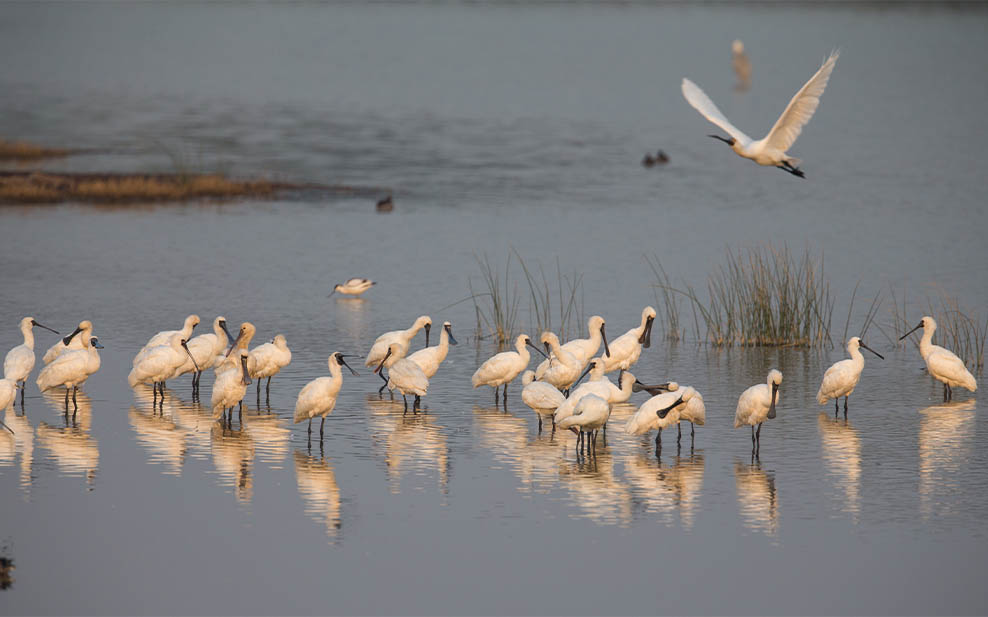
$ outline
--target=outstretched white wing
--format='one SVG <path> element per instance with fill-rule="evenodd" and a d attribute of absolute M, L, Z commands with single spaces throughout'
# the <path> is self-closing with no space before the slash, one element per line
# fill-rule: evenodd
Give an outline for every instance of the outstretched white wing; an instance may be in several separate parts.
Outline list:
<path fill-rule="evenodd" d="M 685 77 L 682 82 L 682 91 L 687 102 L 709 121 L 723 129 L 743 146 L 751 142 L 751 138 L 735 127 L 720 111 L 705 93 L 694 83 Z"/>
<path fill-rule="evenodd" d="M 781 152 L 786 152 L 798 138 L 804 125 L 810 120 L 819 105 L 819 101 L 828 83 L 829 79 L 839 55 L 839 52 L 833 52 L 816 73 L 793 97 L 786 108 L 764 140 L 766 148 L 775 149 Z"/>

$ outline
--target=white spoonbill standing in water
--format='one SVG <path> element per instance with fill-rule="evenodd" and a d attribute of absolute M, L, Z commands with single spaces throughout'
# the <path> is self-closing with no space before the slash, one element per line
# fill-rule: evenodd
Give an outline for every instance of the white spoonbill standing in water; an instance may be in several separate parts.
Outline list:
<path fill-rule="evenodd" d="M 35 364 L 34 342 L 33 327 L 37 326 L 51 331 L 58 334 L 58 332 L 37 322 L 31 317 L 24 317 L 19 324 L 23 337 L 23 343 L 11 349 L 5 357 L 3 366 L 4 378 L 20 384 L 21 390 L 21 403 L 23 408 L 24 396 L 24 389 L 26 385 L 26 381 Z"/>
<path fill-rule="evenodd" d="M 932 344 L 932 338 L 937 326 L 936 322 L 931 316 L 924 316 L 917 326 L 898 339 L 902 340 L 921 327 L 924 331 L 919 344 L 921 355 L 926 363 L 929 374 L 943 384 L 944 401 L 952 400 L 952 387 L 957 386 L 963 387 L 972 392 L 976 391 L 977 385 L 975 378 L 967 369 L 963 361 L 952 352 L 942 347 Z"/>
<path fill-rule="evenodd" d="M 767 376 L 766 383 L 758 384 L 750 387 L 741 394 L 736 409 L 734 428 L 738 428 L 744 425 L 752 426 L 752 452 L 756 453 L 760 448 L 760 434 L 761 424 L 767 419 L 774 419 L 776 415 L 776 406 L 780 398 L 778 392 L 783 376 L 781 372 L 776 369 L 771 369 Z M 757 424 L 757 432 L 755 428 Z"/>
<path fill-rule="evenodd" d="M 728 133 L 731 137 L 727 138 L 716 135 L 708 135 L 727 143 L 735 153 L 760 165 L 777 167 L 799 177 L 804 177 L 803 171 L 799 169 L 800 159 L 791 157 L 787 153 L 815 112 L 839 56 L 838 52 L 833 52 L 825 61 L 821 67 L 792 98 L 785 110 L 765 137 L 757 141 L 752 139 L 733 125 L 699 87 L 687 78 L 683 79 L 681 88 L 686 101 L 708 120 Z"/>
<path fill-rule="evenodd" d="M 847 351 L 851 357 L 835 363 L 826 371 L 817 395 L 818 404 L 824 405 L 832 397 L 835 401 L 835 419 L 839 413 L 838 404 L 840 396 L 844 396 L 844 416 L 847 417 L 847 403 L 849 395 L 853 392 L 860 378 L 864 365 L 864 358 L 859 348 L 862 347 L 884 360 L 883 356 L 869 347 L 858 337 L 852 337 L 847 344 Z"/>
<path fill-rule="evenodd" d="M 354 376 L 360 376 L 345 362 L 343 353 L 335 352 L 329 356 L 328 365 L 330 373 L 329 377 L 320 377 L 311 381 L 304 386 L 297 397 L 294 416 L 294 424 L 309 419 L 308 434 L 312 432 L 311 421 L 314 416 L 322 416 L 320 427 L 320 439 L 322 439 L 325 417 L 334 410 L 343 379 L 341 367 L 346 366 Z"/>

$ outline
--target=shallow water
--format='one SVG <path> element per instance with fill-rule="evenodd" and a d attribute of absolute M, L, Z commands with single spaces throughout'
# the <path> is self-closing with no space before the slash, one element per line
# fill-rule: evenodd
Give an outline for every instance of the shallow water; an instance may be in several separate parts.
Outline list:
<path fill-rule="evenodd" d="M 861 280 L 852 332 L 875 294 L 891 285 L 909 301 L 911 320 L 941 288 L 983 315 L 988 293 L 982 236 L 988 227 L 980 178 L 986 129 L 982 113 L 985 12 L 923 10 L 426 5 L 26 5 L 0 6 L 0 134 L 97 152 L 44 163 L 45 169 L 171 171 L 175 166 L 392 189 L 397 210 L 381 217 L 367 197 L 131 208 L 72 206 L 0 209 L 2 278 L 0 350 L 19 344 L 16 322 L 26 313 L 63 331 L 90 317 L 105 348 L 102 369 L 83 387 L 75 419 L 63 417 L 61 393 L 41 396 L 31 380 L 24 417 L 5 414 L 16 435 L 0 435 L 0 552 L 14 559 L 13 586 L 0 593 L 2 613 L 704 613 L 984 613 L 988 606 L 975 580 L 986 564 L 986 427 L 974 395 L 962 392 L 946 407 L 912 344 L 896 348 L 874 325 L 866 338 L 888 359 L 869 358 L 846 422 L 813 401 L 822 372 L 843 350 L 733 349 L 656 340 L 633 371 L 645 380 L 676 379 L 701 391 L 709 414 L 693 445 L 666 433 L 659 458 L 651 441 L 620 431 L 633 406 L 618 407 L 595 460 L 576 456 L 572 434 L 542 432 L 512 385 L 507 412 L 494 407 L 490 390 L 470 390 L 469 375 L 494 350 L 475 338 L 473 306 L 455 303 L 481 284 L 475 253 L 503 263 L 512 247 L 530 263 L 582 274 L 584 313 L 605 315 L 612 338 L 636 324 L 642 307 L 655 302 L 645 254 L 657 256 L 675 281 L 700 287 L 725 250 L 771 241 L 825 255 L 839 337 L 852 287 Z M 222 431 L 192 399 L 187 378 L 171 383 L 161 416 L 152 415 L 148 390 L 126 388 L 130 359 L 152 332 L 179 325 L 188 312 L 256 323 L 258 343 L 284 332 L 295 356 L 258 406 L 251 388 L 244 422 Z M 806 161 L 807 181 L 752 166 L 703 136 L 711 128 L 680 99 L 678 80 L 688 74 L 746 131 L 759 135 L 833 45 L 844 52 L 817 114 L 792 152 Z M 403 415 L 401 403 L 375 394 L 380 381 L 357 363 L 377 333 L 405 326 L 422 313 L 451 322 L 460 342 L 431 383 L 424 414 Z M 337 349 L 353 356 L 361 378 L 347 377 L 322 446 L 290 423 L 295 395 Z M 753 461 L 747 431 L 730 429 L 737 395 L 775 366 L 785 373 L 778 419 L 764 426 L 760 457 Z M 744 38 L 755 66 L 755 87 L 746 95 L 733 94 L 728 42 Z M 358 274 L 380 282 L 363 300 L 324 298 L 334 283 Z M 638 160 L 660 147 L 671 154 L 669 166 L 645 171 Z M 56 336 L 37 331 L 39 357 Z M 891 333 L 887 302 L 877 323 Z"/>

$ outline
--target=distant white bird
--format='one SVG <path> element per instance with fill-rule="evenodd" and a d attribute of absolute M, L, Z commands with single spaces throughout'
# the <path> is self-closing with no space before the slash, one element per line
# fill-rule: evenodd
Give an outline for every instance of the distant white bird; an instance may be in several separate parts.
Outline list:
<path fill-rule="evenodd" d="M 662 430 L 679 424 L 683 410 L 693 399 L 699 395 L 694 389 L 688 386 L 679 389 L 677 385 L 677 390 L 663 393 L 654 396 L 641 405 L 634 415 L 629 419 L 625 426 L 625 431 L 630 434 L 637 435 L 645 434 L 652 430 L 659 429 L 654 442 L 658 453 L 661 449 L 661 434 Z M 702 396 L 699 402 L 702 406 Z M 695 417 L 694 413 L 691 417 Z"/>
<path fill-rule="evenodd" d="M 413 407 L 413 413 L 418 407 L 422 396 L 426 396 L 429 383 L 425 374 L 417 364 L 401 356 L 404 352 L 401 343 L 392 343 L 384 357 L 373 372 L 379 372 L 386 366 L 389 370 L 387 387 L 391 390 L 397 389 L 402 395 L 405 403 L 404 408 L 407 413 L 407 402 L 406 395 L 412 393 L 415 397 Z"/>
<path fill-rule="evenodd" d="M 752 67 L 751 63 L 744 49 L 743 41 L 739 40 L 735 40 L 732 44 L 732 65 L 738 79 L 735 90 L 739 92 L 747 91 L 751 86 Z"/>
<path fill-rule="evenodd" d="M 248 353 L 248 369 L 251 377 L 257 379 L 257 396 L 259 400 L 261 378 L 267 378 L 266 389 L 266 396 L 270 396 L 270 379 L 282 369 L 290 364 L 292 357 L 292 353 L 288 347 L 286 339 L 282 334 L 278 334 L 268 343 L 256 347 Z"/>
<path fill-rule="evenodd" d="M 179 370 L 179 375 L 193 372 L 193 397 L 198 396 L 199 384 L 203 371 L 214 366 L 218 357 L 223 353 L 232 337 L 228 331 L 225 317 L 217 316 L 213 323 L 213 332 L 198 335 L 187 342 L 190 357 L 186 358 Z"/>
<path fill-rule="evenodd" d="M 438 346 L 426 347 L 407 356 L 409 360 L 416 363 L 422 370 L 425 374 L 427 378 L 431 379 L 447 356 L 450 344 L 457 345 L 457 341 L 453 336 L 451 332 L 451 322 L 445 321 L 440 336 L 440 340 Z"/>
<path fill-rule="evenodd" d="M 880 358 L 885 359 L 882 355 L 868 347 L 859 337 L 853 337 L 848 340 L 846 348 L 851 358 L 836 362 L 826 371 L 817 394 L 817 401 L 822 405 L 832 398 L 835 400 L 835 418 L 839 410 L 838 406 L 839 398 L 844 396 L 844 414 L 847 415 L 847 399 L 854 390 L 860 378 L 864 365 L 864 358 L 858 347 L 862 347 L 870 351 Z"/>
<path fill-rule="evenodd" d="M 741 394 L 736 409 L 734 428 L 738 428 L 744 425 L 749 425 L 752 429 L 752 450 L 760 449 L 760 434 L 761 424 L 767 419 L 774 419 L 776 415 L 776 407 L 780 399 L 779 388 L 782 381 L 782 373 L 775 369 L 771 369 L 768 374 L 766 383 L 758 384 L 750 387 Z"/>
<path fill-rule="evenodd" d="M 523 387 L 521 396 L 523 402 L 531 408 L 537 415 L 539 422 L 539 430 L 542 430 L 543 416 L 553 416 L 555 410 L 567 400 L 560 391 L 550 384 L 540 381 L 536 381 L 534 371 L 526 370 L 522 376 Z M 555 428 L 555 423 L 553 419 L 553 428 Z"/>
<path fill-rule="evenodd" d="M 5 410 L 12 405 L 16 397 L 17 388 L 16 383 L 12 380 L 4 378 L 5 379 L 0 379 L 0 411 Z M 0 422 L 0 426 L 8 430 L 12 435 L 15 432 L 11 428 L 1 421 Z"/>
<path fill-rule="evenodd" d="M 140 353 L 140 358 L 128 376 L 128 382 L 131 388 L 135 388 L 139 383 L 151 383 L 164 399 L 164 386 L 166 381 L 177 376 L 186 358 L 193 359 L 181 332 L 177 332 L 171 336 L 167 345 L 158 345 Z"/>
<path fill-rule="evenodd" d="M 329 356 L 328 365 L 330 373 L 329 377 L 319 377 L 304 385 L 297 398 L 295 407 L 294 424 L 309 419 L 308 432 L 311 435 L 311 419 L 316 416 L 322 416 L 320 427 L 320 438 L 323 438 L 323 429 L 326 416 L 334 410 L 343 379 L 341 366 L 346 366 L 355 377 L 359 375 L 345 362 L 343 354 L 335 352 Z"/>
<path fill-rule="evenodd" d="M 611 342 L 609 346 L 610 355 L 603 356 L 605 364 L 605 372 L 611 372 L 618 369 L 623 373 L 636 363 L 640 357 L 643 348 L 650 347 L 651 332 L 656 313 L 654 307 L 648 306 L 642 312 L 640 326 L 631 329 Z M 621 374 L 618 379 L 621 381 Z"/>
<path fill-rule="evenodd" d="M 573 355 L 579 364 L 578 371 L 582 370 L 597 353 L 602 342 L 605 350 L 605 356 L 609 356 L 610 352 L 605 331 L 605 321 L 600 315 L 594 315 L 588 321 L 588 329 L 589 337 L 584 339 L 574 339 L 562 345 L 562 349 Z M 545 380 L 544 375 L 551 365 L 551 354 L 549 359 L 544 360 L 536 369 L 536 379 Z"/>
<path fill-rule="evenodd" d="M 555 386 L 567 395 L 569 389 L 577 380 L 586 363 L 581 361 L 572 353 L 567 350 L 563 349 L 556 334 L 551 332 L 545 332 L 541 335 L 540 340 L 545 348 L 547 353 L 550 357 L 550 363 L 541 376 L 537 368 L 536 377 Z"/>
<path fill-rule="evenodd" d="M 952 400 L 952 388 L 959 386 L 975 393 L 978 383 L 960 358 L 950 351 L 942 347 L 932 344 L 932 338 L 937 326 L 936 322 L 931 316 L 924 316 L 918 325 L 900 338 L 902 340 L 921 327 L 924 331 L 919 345 L 921 355 L 926 363 L 929 374 L 944 384 L 944 401 Z"/>
<path fill-rule="evenodd" d="M 168 344 L 174 334 L 182 334 L 181 338 L 188 342 L 192 337 L 192 333 L 195 327 L 200 323 L 200 319 L 198 315 L 192 314 L 186 317 L 181 330 L 160 331 L 151 337 L 134 358 L 132 365 L 135 365 L 140 361 L 142 354 L 152 348 Z"/>
<path fill-rule="evenodd" d="M 96 337 L 92 336 L 92 324 L 88 321 L 82 321 L 75 335 L 84 337 L 84 347 L 80 350 L 69 350 L 64 352 L 57 358 L 41 370 L 36 383 L 42 392 L 61 386 L 66 386 L 65 405 L 67 411 L 69 392 L 71 388 L 74 405 L 77 407 L 76 396 L 77 389 L 93 374 L 98 371 L 101 365 L 101 360 L 97 350 L 103 348 Z"/>
<path fill-rule="evenodd" d="M 58 334 L 58 332 L 39 323 L 31 317 L 24 317 L 20 322 L 20 327 L 23 337 L 23 343 L 10 349 L 5 357 L 3 365 L 3 376 L 21 386 L 21 403 L 23 407 L 24 389 L 28 377 L 33 369 L 35 362 L 33 327 L 37 326 L 49 330 Z"/>
<path fill-rule="evenodd" d="M 798 167 L 801 161 L 788 155 L 787 151 L 797 139 L 803 127 L 815 113 L 839 55 L 834 51 L 816 73 L 795 95 L 768 134 L 763 139 L 755 141 L 734 126 L 699 87 L 685 77 L 682 82 L 682 92 L 689 104 L 708 120 L 728 133 L 731 138 L 725 138 L 715 135 L 709 135 L 728 144 L 736 154 L 764 166 L 775 166 L 801 178 L 805 175 Z"/>
<path fill-rule="evenodd" d="M 359 296 L 377 283 L 365 278 L 350 278 L 342 284 L 335 285 L 333 290 L 327 297 L 331 296 L 337 292 L 347 295 Z"/>
<path fill-rule="evenodd" d="M 498 353 L 487 360 L 476 370 L 471 379 L 473 388 L 483 385 L 494 387 L 495 403 L 497 403 L 498 393 L 498 388 L 504 384 L 503 402 L 507 397 L 507 385 L 527 368 L 531 357 L 527 348 L 531 347 L 544 356 L 543 352 L 535 346 L 527 335 L 521 334 L 515 339 L 515 351 L 507 351 Z"/>
<path fill-rule="evenodd" d="M 429 338 L 432 322 L 431 317 L 423 315 L 418 318 L 409 329 L 392 331 L 387 332 L 377 337 L 370 350 L 365 360 L 365 366 L 370 367 L 378 365 L 388 352 L 392 343 L 400 343 L 402 349 L 395 352 L 402 354 L 397 357 L 404 357 L 411 345 L 411 341 L 420 329 L 425 329 L 426 347 L 429 347 Z M 385 386 L 379 389 L 379 393 L 382 392 L 387 383 L 387 378 L 382 371 L 378 373 L 385 382 Z"/>
<path fill-rule="evenodd" d="M 53 361 L 63 352 L 67 350 L 78 350 L 84 348 L 83 337 L 78 337 L 74 335 L 81 331 L 81 321 L 79 326 L 73 333 L 58 340 L 47 350 L 42 359 L 45 365 L 49 364 Z"/>
<path fill-rule="evenodd" d="M 607 400 L 594 394 L 589 394 L 582 397 L 576 406 L 572 415 L 556 423 L 562 429 L 570 429 L 579 436 L 577 447 L 580 448 L 583 443 L 587 440 L 587 449 L 596 452 L 596 439 L 597 431 L 605 426 L 611 412 L 611 408 Z M 583 435 L 587 435 L 586 440 Z"/>
<path fill-rule="evenodd" d="M 243 348 L 232 354 L 239 359 L 239 370 L 227 370 L 218 374 L 214 382 L 211 394 L 211 399 L 212 416 L 215 421 L 225 417 L 227 410 L 229 410 L 228 424 L 232 422 L 232 415 L 233 407 L 239 405 L 242 417 L 242 401 L 247 387 L 251 382 L 247 366 L 248 358 L 248 351 Z"/>

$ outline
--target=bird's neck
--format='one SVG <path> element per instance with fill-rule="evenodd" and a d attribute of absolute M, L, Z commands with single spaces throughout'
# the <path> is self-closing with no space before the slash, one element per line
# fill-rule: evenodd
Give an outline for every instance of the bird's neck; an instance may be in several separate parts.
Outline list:
<path fill-rule="evenodd" d="M 34 339 L 32 326 L 28 324 L 22 328 L 22 332 L 24 340 L 24 345 L 28 348 L 32 350 L 34 349 Z"/>

